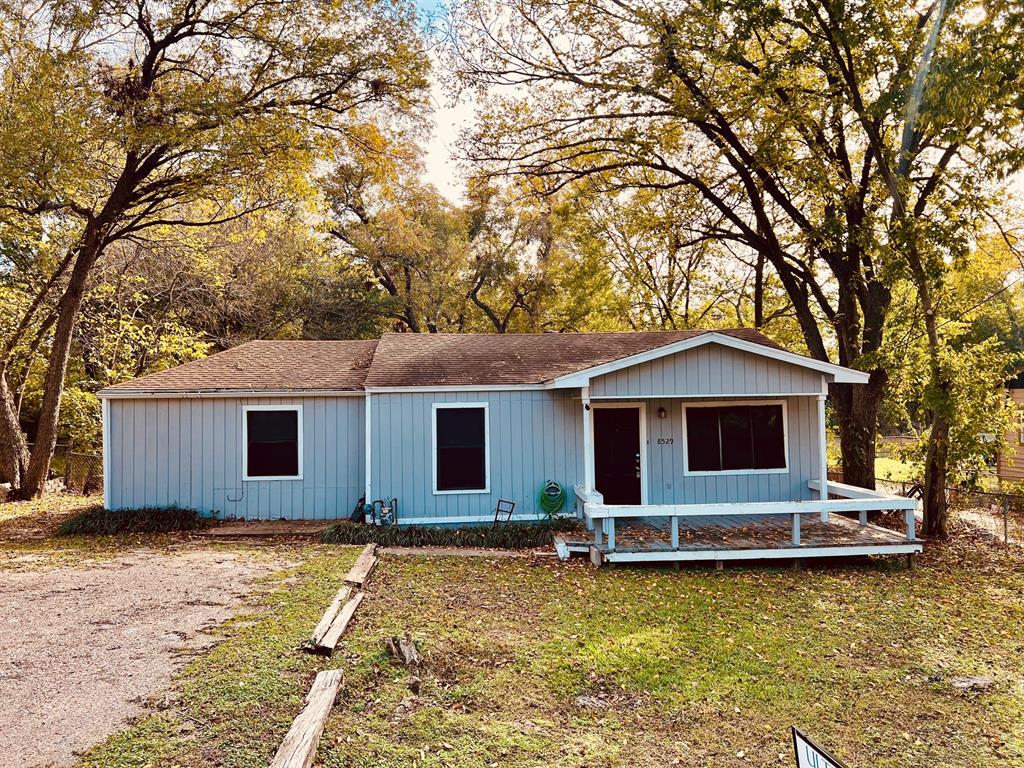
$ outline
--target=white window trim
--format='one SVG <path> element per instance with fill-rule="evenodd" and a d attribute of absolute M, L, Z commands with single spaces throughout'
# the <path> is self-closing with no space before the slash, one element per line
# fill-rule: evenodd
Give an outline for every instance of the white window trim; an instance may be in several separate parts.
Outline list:
<path fill-rule="evenodd" d="M 788 402 L 782 399 L 728 400 L 704 401 L 684 404 L 682 410 L 682 436 L 683 470 L 684 476 L 705 477 L 748 475 L 759 475 L 786 474 L 790 472 L 789 463 Z M 780 405 L 782 410 L 783 428 L 783 441 L 785 464 L 783 468 L 758 469 L 712 470 L 690 471 L 689 466 L 687 424 L 687 410 L 691 408 L 739 406 L 757 406 L 759 405 Z"/>
<path fill-rule="evenodd" d="M 648 426 L 646 402 L 640 401 L 619 401 L 615 402 L 591 402 L 591 409 L 638 408 L 640 454 L 641 484 L 641 505 L 646 505 L 648 500 Z M 592 440 L 592 461 L 596 463 L 596 432 Z"/>
<path fill-rule="evenodd" d="M 432 466 L 432 489 L 434 495 L 481 494 L 490 494 L 490 445 L 489 422 L 489 402 L 433 402 L 432 407 L 432 421 L 431 444 Z M 437 416 L 437 410 L 442 409 L 454 409 L 457 408 L 482 408 L 484 412 L 485 485 L 482 489 L 464 489 L 438 490 Z"/>
<path fill-rule="evenodd" d="M 242 405 L 242 465 L 243 481 L 266 481 L 303 480 L 303 458 L 304 454 L 303 431 L 303 406 L 299 404 L 280 404 L 276 405 Z M 248 471 L 248 423 L 247 414 L 251 411 L 293 411 L 297 413 L 297 435 L 298 473 L 294 475 L 264 476 L 249 476 Z"/>

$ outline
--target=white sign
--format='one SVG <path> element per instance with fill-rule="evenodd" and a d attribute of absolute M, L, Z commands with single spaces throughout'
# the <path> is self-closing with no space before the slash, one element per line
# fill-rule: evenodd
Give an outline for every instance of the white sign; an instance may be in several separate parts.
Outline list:
<path fill-rule="evenodd" d="M 844 764 L 816 744 L 794 726 L 792 732 L 797 768 L 847 768 Z"/>

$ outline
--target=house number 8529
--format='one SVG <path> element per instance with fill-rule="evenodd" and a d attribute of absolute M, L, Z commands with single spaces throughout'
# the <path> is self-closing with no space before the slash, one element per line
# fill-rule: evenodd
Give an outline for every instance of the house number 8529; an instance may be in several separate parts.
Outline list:
<path fill-rule="evenodd" d="M 675 439 L 671 437 L 667 437 L 665 438 L 657 438 L 657 445 L 672 445 Z"/>

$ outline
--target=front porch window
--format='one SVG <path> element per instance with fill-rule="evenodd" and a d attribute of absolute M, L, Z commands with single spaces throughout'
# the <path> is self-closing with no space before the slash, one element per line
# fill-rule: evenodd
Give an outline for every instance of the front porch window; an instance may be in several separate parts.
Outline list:
<path fill-rule="evenodd" d="M 787 468 L 786 422 L 784 402 L 741 404 L 688 405 L 684 409 L 684 419 L 686 455 L 686 470 L 688 474 L 756 472 L 784 472 Z"/>

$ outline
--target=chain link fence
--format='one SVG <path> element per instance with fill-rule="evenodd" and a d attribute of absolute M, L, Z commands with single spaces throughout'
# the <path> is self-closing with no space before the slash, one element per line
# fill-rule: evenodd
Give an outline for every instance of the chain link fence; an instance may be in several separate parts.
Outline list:
<path fill-rule="evenodd" d="M 946 491 L 951 520 L 955 519 L 1004 544 L 1024 545 L 1024 496 L 1013 494 L 953 488 Z"/>
<path fill-rule="evenodd" d="M 103 477 L 102 454 L 76 451 L 72 446 L 58 443 L 51 461 L 49 487 L 53 490 L 59 490 L 86 495 L 100 494 L 103 490 Z M 33 449 L 30 443 L 29 450 Z"/>

